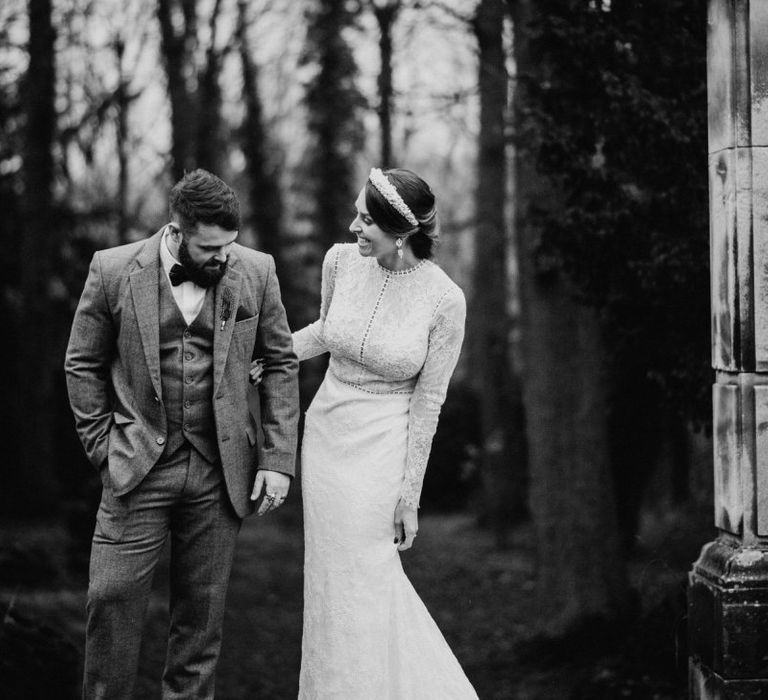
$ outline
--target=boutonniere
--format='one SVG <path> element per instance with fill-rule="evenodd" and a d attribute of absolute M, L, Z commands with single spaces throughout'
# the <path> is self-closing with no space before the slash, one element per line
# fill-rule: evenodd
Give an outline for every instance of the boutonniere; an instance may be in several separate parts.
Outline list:
<path fill-rule="evenodd" d="M 221 330 L 223 331 L 228 320 L 231 316 L 232 311 L 233 297 L 232 290 L 228 287 L 224 287 L 223 294 L 220 320 L 221 318 Z"/>

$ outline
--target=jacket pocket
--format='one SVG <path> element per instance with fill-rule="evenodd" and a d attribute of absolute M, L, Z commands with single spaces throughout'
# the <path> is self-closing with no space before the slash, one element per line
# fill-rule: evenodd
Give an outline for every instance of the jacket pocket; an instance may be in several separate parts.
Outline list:
<path fill-rule="evenodd" d="M 258 325 L 259 318 L 258 314 L 254 316 L 240 321 L 237 321 L 234 325 L 234 334 L 247 333 L 250 331 L 255 331 Z"/>

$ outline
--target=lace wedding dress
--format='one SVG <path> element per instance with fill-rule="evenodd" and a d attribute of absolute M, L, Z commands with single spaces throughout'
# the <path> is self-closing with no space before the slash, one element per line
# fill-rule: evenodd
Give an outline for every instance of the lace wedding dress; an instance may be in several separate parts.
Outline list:
<path fill-rule="evenodd" d="M 424 261 L 402 273 L 381 268 L 375 259 L 360 256 L 354 243 L 331 247 L 323 263 L 321 312 L 319 320 L 294 334 L 294 346 L 300 360 L 330 351 L 329 369 L 306 415 L 302 452 L 302 485 L 305 521 L 305 603 L 299 700 L 467 700 L 478 696 L 402 569 L 392 520 L 399 498 L 416 507 L 441 404 L 458 358 L 464 330 L 465 302 L 461 290 L 432 262 Z"/>

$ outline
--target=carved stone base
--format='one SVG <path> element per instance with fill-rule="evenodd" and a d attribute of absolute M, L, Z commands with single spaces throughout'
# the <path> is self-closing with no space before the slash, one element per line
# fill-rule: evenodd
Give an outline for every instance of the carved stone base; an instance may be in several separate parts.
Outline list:
<path fill-rule="evenodd" d="M 768 696 L 768 680 L 764 679 L 754 680 L 726 680 L 698 662 L 691 662 L 689 666 L 689 700 L 765 700 Z"/>
<path fill-rule="evenodd" d="M 768 698 L 768 547 L 744 547 L 738 539 L 724 535 L 705 546 L 689 577 L 689 640 L 691 656 L 690 673 L 691 698 L 705 700 L 716 699 Z"/>

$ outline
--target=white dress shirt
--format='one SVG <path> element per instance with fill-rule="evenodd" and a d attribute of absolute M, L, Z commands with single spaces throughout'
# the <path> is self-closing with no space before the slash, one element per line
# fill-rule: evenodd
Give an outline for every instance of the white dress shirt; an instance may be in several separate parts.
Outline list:
<path fill-rule="evenodd" d="M 172 255 L 168 247 L 169 237 L 169 231 L 166 227 L 160 247 L 161 262 L 167 278 L 174 298 L 188 326 L 193 322 L 201 310 L 205 299 L 206 289 L 197 285 L 191 281 L 185 281 L 175 287 L 170 283 L 170 271 L 174 264 L 180 264 L 178 260 Z"/>

